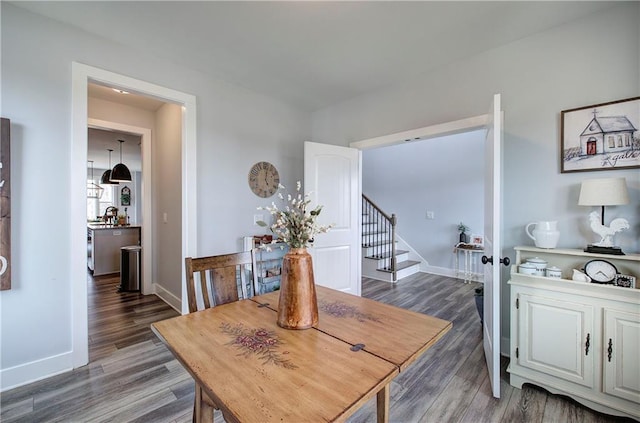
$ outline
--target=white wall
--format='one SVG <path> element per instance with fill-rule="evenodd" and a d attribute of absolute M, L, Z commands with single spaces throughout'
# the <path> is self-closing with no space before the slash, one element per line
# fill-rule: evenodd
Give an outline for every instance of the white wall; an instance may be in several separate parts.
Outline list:
<path fill-rule="evenodd" d="M 144 128 L 154 129 L 156 121 L 156 116 L 155 112 L 135 107 L 133 107 L 94 97 L 88 97 L 88 116 L 93 119 L 115 122 L 122 124 Z M 116 143 L 112 157 L 112 163 L 115 164 L 119 159 L 119 151 Z"/>
<path fill-rule="evenodd" d="M 454 265 L 453 247 L 459 240 L 458 225 L 461 221 L 471 228 L 470 233 L 482 234 L 483 222 L 483 182 L 484 162 L 477 159 L 483 156 L 484 146 L 484 131 L 476 131 L 462 134 L 405 143 L 397 145 L 363 151 L 363 193 L 389 214 L 395 213 L 398 220 L 398 235 L 420 254 L 428 263 L 430 267 L 445 268 L 439 271 L 450 275 Z M 434 220 L 426 219 L 426 211 L 434 211 Z"/>
<path fill-rule="evenodd" d="M 173 104 L 165 104 L 157 111 L 156 120 L 156 134 L 154 138 L 152 153 L 154 166 L 153 207 L 154 241 L 153 250 L 153 280 L 155 284 L 159 285 L 177 298 L 181 297 L 182 278 L 181 273 L 183 262 L 181 255 L 182 225 L 182 204 L 181 199 L 182 187 L 181 149 L 182 127 L 182 111 L 180 106 Z"/>
<path fill-rule="evenodd" d="M 558 220 L 561 233 L 559 247 L 580 248 L 595 240 L 588 226 L 587 215 L 591 208 L 577 206 L 580 182 L 588 178 L 624 176 L 627 180 L 632 204 L 607 208 L 607 218 L 627 217 L 632 229 L 616 236 L 616 241 L 628 252 L 640 252 L 640 178 L 638 170 L 626 170 L 561 174 L 559 168 L 560 130 L 560 111 L 640 95 L 640 2 L 620 2 L 610 9 L 463 60 L 441 68 L 398 86 L 377 92 L 317 112 L 312 116 L 313 141 L 345 145 L 351 142 L 488 113 L 492 94 L 501 92 L 504 115 L 504 219 L 503 223 L 504 253 L 514 259 L 513 246 L 533 244 L 523 230 L 528 222 L 539 220 Z M 509 326 L 507 273 L 505 269 L 503 280 L 502 335 L 508 336 Z"/>
<path fill-rule="evenodd" d="M 12 290 L 0 292 L 0 382 L 3 389 L 69 369 L 72 365 L 71 342 L 72 336 L 70 223 L 63 217 L 69 215 L 71 130 L 71 63 L 76 61 L 197 96 L 198 208 L 198 253 L 202 255 L 240 250 L 242 236 L 258 232 L 253 225 L 253 214 L 264 201 L 253 195 L 248 188 L 247 175 L 251 164 L 265 159 L 277 165 L 284 183 L 291 184 L 302 177 L 302 141 L 310 138 L 310 116 L 282 103 L 170 62 L 151 57 L 147 54 L 103 39 L 1 2 L 2 55 L 1 72 L 2 95 L 1 102 L 2 116 L 11 119 L 12 145 Z M 57 175 L 55 184 L 47 183 L 46 175 Z M 55 224 L 44 216 L 55 216 Z"/>

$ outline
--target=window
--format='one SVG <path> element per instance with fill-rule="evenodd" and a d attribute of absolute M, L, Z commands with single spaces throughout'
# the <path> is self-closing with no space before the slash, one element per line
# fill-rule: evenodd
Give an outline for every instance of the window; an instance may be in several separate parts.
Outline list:
<path fill-rule="evenodd" d="M 608 136 L 608 142 L 609 148 L 614 148 L 615 146 L 615 141 L 614 136 L 610 136 L 612 135 Z"/>
<path fill-rule="evenodd" d="M 623 145 L 622 136 L 620 135 L 617 136 L 618 140 L 618 147 L 623 147 Z"/>
<path fill-rule="evenodd" d="M 625 145 L 626 147 L 630 147 L 631 146 L 630 137 L 631 139 L 630 134 L 626 133 L 628 134 L 625 134 Z"/>
<path fill-rule="evenodd" d="M 114 195 L 114 190 L 117 185 L 105 184 L 99 184 L 104 190 L 101 198 L 87 198 L 87 220 L 93 220 L 101 218 L 104 214 L 107 207 L 114 205 L 113 201 Z M 97 184 L 101 181 L 98 180 L 92 181 Z M 92 182 L 89 178 L 87 182 Z"/>

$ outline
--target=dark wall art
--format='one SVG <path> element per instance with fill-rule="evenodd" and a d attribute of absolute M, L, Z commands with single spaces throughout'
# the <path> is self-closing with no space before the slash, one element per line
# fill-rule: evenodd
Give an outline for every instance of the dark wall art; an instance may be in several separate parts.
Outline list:
<path fill-rule="evenodd" d="M 0 140 L 0 290 L 7 290 L 11 288 L 11 197 L 10 136 L 10 121 L 4 118 L 0 118 L 1 135 Z"/>

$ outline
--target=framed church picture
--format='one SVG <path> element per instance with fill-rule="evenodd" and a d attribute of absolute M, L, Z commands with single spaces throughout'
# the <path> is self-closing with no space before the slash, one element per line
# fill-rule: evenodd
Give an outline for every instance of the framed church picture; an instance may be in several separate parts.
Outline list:
<path fill-rule="evenodd" d="M 567 110 L 561 111 L 561 173 L 572 172 L 640 168 L 640 96 L 627 99 L 598 104 Z"/>
<path fill-rule="evenodd" d="M 11 168 L 10 163 L 10 121 L 4 118 L 0 118 L 0 290 L 7 290 L 11 288 Z"/>

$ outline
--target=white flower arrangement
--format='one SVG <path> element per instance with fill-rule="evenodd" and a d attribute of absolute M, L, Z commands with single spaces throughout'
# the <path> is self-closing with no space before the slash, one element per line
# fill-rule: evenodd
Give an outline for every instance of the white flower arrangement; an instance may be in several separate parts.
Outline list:
<path fill-rule="evenodd" d="M 274 201 L 270 206 L 258 207 L 258 210 L 267 210 L 273 217 L 274 223 L 269 226 L 266 222 L 262 221 L 255 222 L 260 226 L 268 227 L 275 236 L 272 243 L 280 242 L 284 242 L 291 248 L 306 248 L 313 240 L 316 234 L 328 232 L 333 225 L 318 225 L 316 220 L 322 209 L 322 206 L 318 206 L 311 210 L 307 210 L 310 203 L 310 194 L 301 194 L 301 182 L 297 181 L 297 196 L 287 194 L 286 199 L 282 192 L 278 192 L 279 199 L 286 205 L 284 209 L 280 210 Z M 281 190 L 285 189 L 284 185 L 279 184 L 277 189 Z"/>

